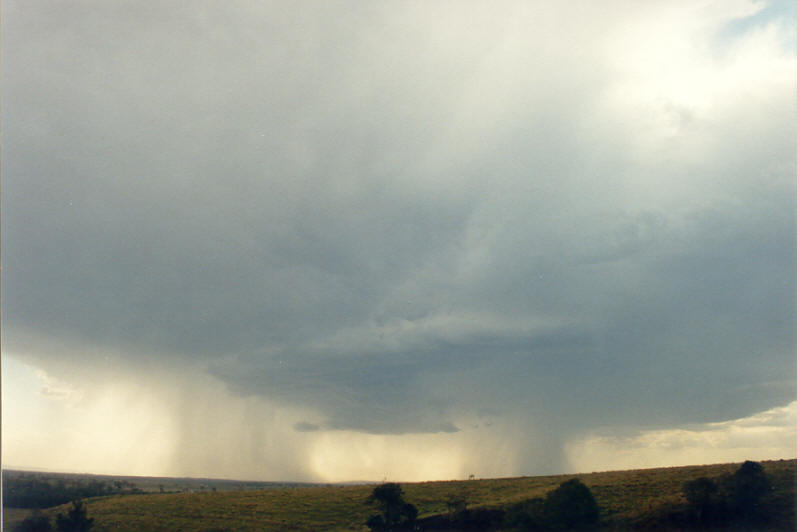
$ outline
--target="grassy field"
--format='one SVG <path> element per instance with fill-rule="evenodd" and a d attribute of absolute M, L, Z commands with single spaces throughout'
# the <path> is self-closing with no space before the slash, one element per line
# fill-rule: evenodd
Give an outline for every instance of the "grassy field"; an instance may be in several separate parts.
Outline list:
<path fill-rule="evenodd" d="M 283 530 L 315 531 L 328 530 L 365 530 L 364 523 L 373 510 L 364 503 L 374 486 L 313 487 L 208 493 L 188 493 L 120 495 L 87 500 L 88 516 L 95 517 L 96 529 L 112 531 L 165 531 L 204 532 L 224 530 L 233 532 Z M 685 503 L 681 491 L 684 482 L 703 476 L 716 477 L 734 472 L 740 464 L 715 465 L 665 468 L 570 475 L 402 484 L 406 500 L 418 506 L 420 517 L 447 512 L 446 501 L 453 497 L 465 496 L 469 508 L 504 506 L 533 497 L 542 496 L 566 480 L 577 476 L 591 489 L 601 510 L 601 522 L 607 529 L 623 529 L 654 526 L 661 515 Z M 776 492 L 776 520 L 790 530 L 794 530 L 796 460 L 762 461 Z M 50 516 L 65 511 L 66 506 L 45 511 Z M 17 522 L 25 516 L 15 511 L 12 519 Z M 7 518 L 3 530 L 10 530 L 11 521 Z"/>

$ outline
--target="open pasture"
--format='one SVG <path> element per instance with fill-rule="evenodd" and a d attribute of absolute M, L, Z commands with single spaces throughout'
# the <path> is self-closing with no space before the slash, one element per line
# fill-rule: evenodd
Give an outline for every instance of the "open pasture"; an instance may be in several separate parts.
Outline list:
<path fill-rule="evenodd" d="M 373 485 L 323 486 L 198 493 L 149 493 L 133 495 L 117 495 L 87 499 L 88 515 L 95 518 L 96 530 L 131 532 L 138 531 L 208 532 L 221 530 L 234 532 L 294 530 L 301 531 L 336 530 L 366 530 L 365 521 L 375 510 L 365 504 Z M 549 476 L 409 483 L 402 484 L 406 500 L 417 506 L 420 518 L 448 512 L 447 501 L 464 497 L 469 508 L 496 508 L 543 495 L 567 479 L 578 477 L 593 492 L 601 511 L 601 523 L 607 529 L 654 528 L 661 516 L 685 503 L 681 490 L 684 483 L 704 476 L 716 478 L 735 471 L 740 464 L 709 465 Z M 794 523 L 795 480 L 797 473 L 797 459 L 761 462 L 774 487 L 778 515 L 773 516 L 778 523 Z M 16 509 L 4 525 L 4 531 L 27 515 Z M 44 511 L 51 516 L 63 511 L 66 507 L 58 507 Z"/>

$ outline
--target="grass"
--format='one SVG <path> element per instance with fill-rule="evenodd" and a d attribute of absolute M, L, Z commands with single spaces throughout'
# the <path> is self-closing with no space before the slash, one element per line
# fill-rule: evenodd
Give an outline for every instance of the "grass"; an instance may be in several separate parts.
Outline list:
<path fill-rule="evenodd" d="M 26 509 L 10 508 L 3 508 L 2 516 L 3 524 L 3 530 L 9 530 L 29 516 L 31 511 Z"/>
<path fill-rule="evenodd" d="M 291 530 L 302 531 L 345 530 L 365 530 L 363 523 L 375 510 L 363 504 L 374 487 L 365 485 L 292 488 L 234 492 L 120 495 L 87 500 L 88 515 L 95 518 L 96 529 L 111 531 L 161 531 L 206 532 L 217 530 L 234 532 Z M 685 503 L 680 490 L 684 483 L 702 476 L 715 477 L 734 472 L 740 463 L 552 476 L 402 484 L 406 500 L 418 506 L 419 518 L 447 512 L 446 500 L 465 495 L 469 507 L 499 507 L 545 494 L 567 479 L 578 477 L 591 489 L 601 509 L 601 523 L 610 530 L 653 526 L 666 510 Z M 778 523 L 790 523 L 789 529 L 794 529 L 795 483 L 797 476 L 797 459 L 761 462 L 774 487 Z M 51 516 L 64 511 L 66 507 L 58 507 L 44 512 Z"/>

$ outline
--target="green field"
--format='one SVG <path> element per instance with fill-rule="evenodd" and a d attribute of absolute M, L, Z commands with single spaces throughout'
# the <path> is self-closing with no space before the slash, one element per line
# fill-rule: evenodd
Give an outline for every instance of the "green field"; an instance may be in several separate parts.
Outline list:
<path fill-rule="evenodd" d="M 117 495 L 87 500 L 88 515 L 95 518 L 95 530 L 122 531 L 208 531 L 349 530 L 366 530 L 363 524 L 374 511 L 364 503 L 374 486 L 362 485 L 289 488 L 226 492 Z M 446 501 L 457 496 L 465 496 L 469 508 L 488 507 L 504 507 L 515 502 L 544 495 L 565 480 L 578 476 L 591 490 L 601 510 L 601 524 L 608 529 L 655 528 L 661 516 L 682 507 L 685 502 L 681 490 L 684 483 L 702 476 L 715 477 L 733 473 L 741 464 L 721 464 L 571 475 L 402 484 L 406 500 L 417 506 L 420 517 L 447 513 Z M 797 476 L 797 459 L 761 462 L 773 486 L 773 530 L 795 530 L 795 483 Z M 5 515 L 4 531 L 28 514 L 14 509 Z M 44 512 L 51 516 L 64 511 L 66 507 L 57 507 Z"/>

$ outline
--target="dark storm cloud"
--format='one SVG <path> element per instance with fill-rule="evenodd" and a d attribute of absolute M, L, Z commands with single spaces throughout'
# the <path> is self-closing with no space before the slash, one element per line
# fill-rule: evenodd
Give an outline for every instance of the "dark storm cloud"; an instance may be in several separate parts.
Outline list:
<path fill-rule="evenodd" d="M 756 120 L 759 110 L 793 109 L 782 94 L 731 106 L 712 121 L 675 119 L 667 102 L 648 112 L 683 129 L 678 136 L 651 138 L 648 150 L 630 123 L 653 118 L 607 104 L 613 66 L 587 53 L 611 17 L 583 27 L 560 27 L 548 10 L 509 5 L 493 14 L 464 10 L 447 26 L 435 26 L 418 6 L 399 16 L 392 5 L 270 6 L 182 4 L 152 7 L 89 2 L 62 4 L 25 2 L 4 9 L 3 310 L 5 345 L 33 357 L 39 345 L 61 343 L 73 354 L 108 345 L 127 356 L 205 366 L 234 392 L 312 408 L 319 418 L 295 424 L 295 431 L 346 429 L 375 433 L 450 432 L 462 429 L 455 420 L 480 411 L 539 420 L 556 436 L 594 425 L 708 421 L 744 415 L 793 400 L 794 355 L 794 210 L 791 185 L 793 118 L 787 111 Z M 560 31 L 574 40 L 563 46 L 552 39 Z M 473 24 L 484 15 L 487 29 Z"/>

